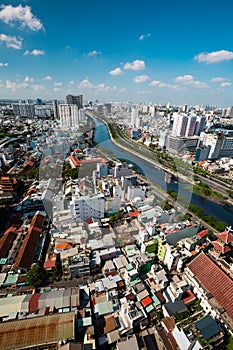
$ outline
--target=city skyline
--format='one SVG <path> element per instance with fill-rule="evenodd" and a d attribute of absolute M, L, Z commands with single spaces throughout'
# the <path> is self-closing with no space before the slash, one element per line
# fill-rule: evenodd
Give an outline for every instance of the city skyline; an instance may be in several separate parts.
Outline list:
<path fill-rule="evenodd" d="M 84 2 L 72 0 L 57 0 L 55 5 L 46 1 L 24 0 L 20 1 L 8 0 L 0 4 L 0 92 L 1 98 L 10 99 L 40 98 L 45 99 L 64 99 L 67 94 L 83 94 L 85 100 L 122 101 L 165 103 L 169 101 L 173 104 L 210 104 L 225 107 L 233 105 L 233 45 L 230 39 L 233 27 L 231 20 L 233 5 L 229 1 L 223 0 L 220 5 L 207 0 L 203 5 L 200 0 L 188 2 L 181 0 L 164 2 L 147 0 L 142 3 L 138 1 L 124 3 L 122 0 L 110 4 L 105 0 L 96 1 L 90 0 Z"/>

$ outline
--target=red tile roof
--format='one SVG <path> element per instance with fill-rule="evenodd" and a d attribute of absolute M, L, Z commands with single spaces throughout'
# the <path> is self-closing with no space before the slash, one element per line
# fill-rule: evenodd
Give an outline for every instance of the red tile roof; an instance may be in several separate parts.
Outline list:
<path fill-rule="evenodd" d="M 227 244 L 233 242 L 233 235 L 230 233 L 226 231 L 223 232 L 218 234 L 216 234 L 216 237 L 223 242 Z"/>
<path fill-rule="evenodd" d="M 56 266 L 56 260 L 49 260 L 45 261 L 44 265 L 44 269 L 46 269 L 55 268 Z"/>
<path fill-rule="evenodd" d="M 222 308 L 224 308 L 230 317 L 233 318 L 233 280 L 228 276 L 224 272 L 221 268 L 214 263 L 207 255 L 202 252 L 188 264 L 189 268 L 207 291 L 210 292 L 217 301 Z"/>
<path fill-rule="evenodd" d="M 196 297 L 190 289 L 189 292 L 188 290 L 185 294 L 185 296 L 186 297 L 182 298 L 182 300 L 186 305 L 194 301 L 195 299 L 196 301 Z"/>
<path fill-rule="evenodd" d="M 152 299 L 148 296 L 141 301 L 144 307 L 146 307 L 151 304 L 152 304 L 153 300 L 152 302 Z"/>
<path fill-rule="evenodd" d="M 222 246 L 218 241 L 214 241 L 210 243 L 213 244 L 216 249 L 222 254 L 226 254 L 227 252 L 231 251 L 231 248 L 227 246 Z"/>
<path fill-rule="evenodd" d="M 76 167 L 80 166 L 80 161 L 78 161 L 75 157 L 71 155 L 72 156 L 69 156 L 70 159 L 74 166 Z"/>
<path fill-rule="evenodd" d="M 207 234 L 208 236 L 208 230 L 203 230 L 199 232 L 198 231 L 197 236 L 200 238 L 202 238 L 206 236 Z"/>
<path fill-rule="evenodd" d="M 45 219 L 45 216 L 39 213 L 36 213 L 33 218 L 31 222 L 31 224 L 28 230 L 27 234 L 24 239 L 18 255 L 17 256 L 14 265 L 15 268 L 21 267 L 24 268 L 30 268 L 34 258 L 38 245 Z"/>

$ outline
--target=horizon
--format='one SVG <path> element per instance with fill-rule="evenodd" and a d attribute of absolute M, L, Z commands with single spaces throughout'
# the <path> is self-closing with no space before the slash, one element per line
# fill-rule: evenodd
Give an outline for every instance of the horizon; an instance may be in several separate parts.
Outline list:
<path fill-rule="evenodd" d="M 156 104 L 169 102 L 173 105 L 212 105 L 224 108 L 233 105 L 233 46 L 231 36 L 233 29 L 231 18 L 233 4 L 226 0 L 218 4 L 206 0 L 204 4 L 200 0 L 188 2 L 181 0 L 167 2 L 147 0 L 142 4 L 138 0 L 133 2 L 114 1 L 110 6 L 107 0 L 81 2 L 73 0 L 57 0 L 56 6 L 43 0 L 38 3 L 34 0 L 5 0 L 0 7 L 0 21 L 1 25 L 0 42 L 0 93 L 3 100 L 20 99 L 64 100 L 67 94 L 83 94 L 85 100 L 116 101 L 123 103 L 127 100 L 137 104 L 146 102 Z"/>

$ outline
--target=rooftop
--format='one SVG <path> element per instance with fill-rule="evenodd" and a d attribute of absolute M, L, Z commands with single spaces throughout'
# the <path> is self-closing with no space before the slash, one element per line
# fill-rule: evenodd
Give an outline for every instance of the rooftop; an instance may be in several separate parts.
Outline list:
<path fill-rule="evenodd" d="M 231 318 L 233 318 L 233 280 L 228 276 L 224 272 L 220 267 L 216 264 L 205 254 L 202 252 L 192 260 L 188 265 L 189 269 L 192 271 L 195 276 L 201 283 L 208 292 L 212 294 L 222 308 L 224 308 Z"/>

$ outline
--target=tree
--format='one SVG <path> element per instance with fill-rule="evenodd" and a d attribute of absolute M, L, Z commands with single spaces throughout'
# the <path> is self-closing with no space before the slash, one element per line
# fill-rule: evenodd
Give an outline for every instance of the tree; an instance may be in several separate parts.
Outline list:
<path fill-rule="evenodd" d="M 38 265 L 34 265 L 27 273 L 25 279 L 26 283 L 31 286 L 36 287 L 42 286 L 46 284 L 47 280 L 47 274 L 45 270 L 42 266 Z"/>

